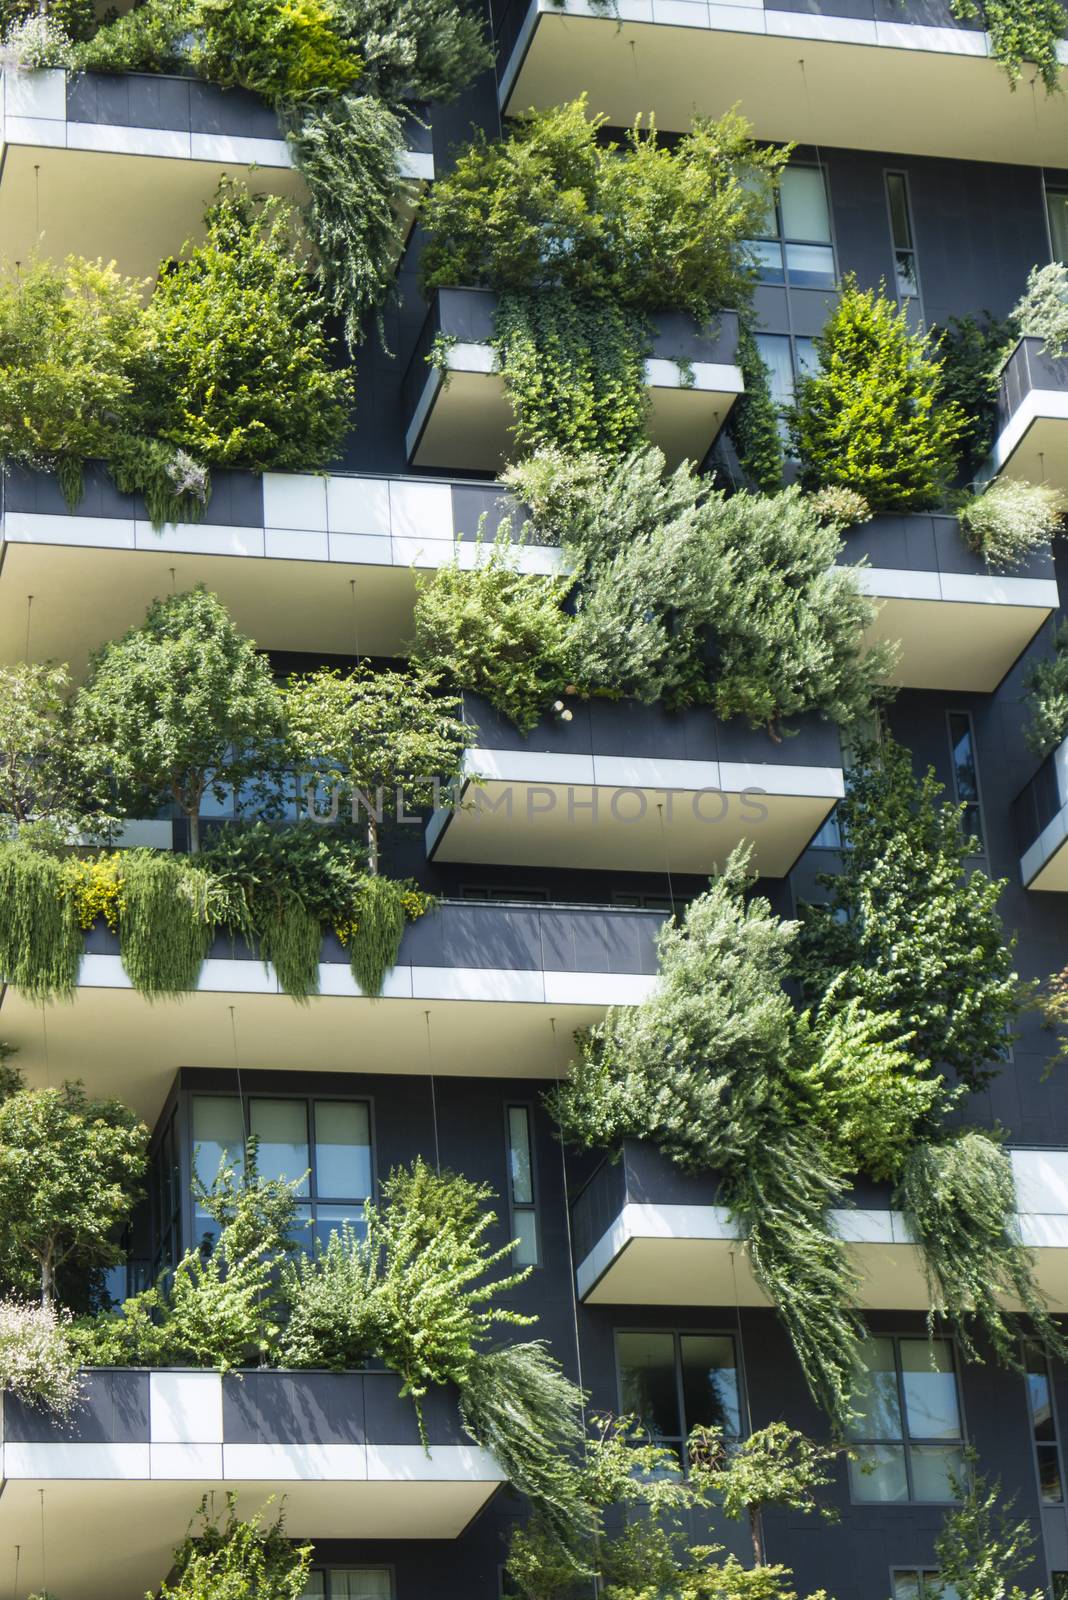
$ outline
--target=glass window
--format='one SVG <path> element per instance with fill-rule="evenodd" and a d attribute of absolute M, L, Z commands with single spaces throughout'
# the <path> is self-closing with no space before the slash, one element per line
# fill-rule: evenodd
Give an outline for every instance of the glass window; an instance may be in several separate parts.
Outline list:
<path fill-rule="evenodd" d="M 766 284 L 789 284 L 795 286 L 834 287 L 836 279 L 826 182 L 823 169 L 813 166 L 788 166 L 782 174 L 777 202 L 767 213 L 764 237 L 751 242 L 760 281 Z"/>
<path fill-rule="evenodd" d="M 983 850 L 983 831 L 974 732 L 970 712 L 949 712 L 948 723 L 955 799 L 963 806 L 962 825 L 967 836 L 972 841 L 977 852 Z"/>
<path fill-rule="evenodd" d="M 315 1165 L 317 1194 L 321 1197 L 344 1196 L 367 1198 L 371 1192 L 371 1148 L 369 1107 L 365 1102 L 321 1101 L 314 1102 Z"/>
<path fill-rule="evenodd" d="M 758 352 L 767 371 L 769 392 L 779 414 L 779 430 L 785 447 L 789 447 L 790 441 L 786 415 L 794 405 L 798 379 L 809 374 L 817 364 L 814 340 L 785 334 L 757 333 L 754 337 Z"/>
<path fill-rule="evenodd" d="M 965 1468 L 958 1389 L 952 1346 L 947 1340 L 869 1336 L 864 1351 L 865 1376 L 853 1398 L 857 1415 L 849 1433 L 856 1446 L 856 1459 L 850 1462 L 850 1479 L 854 1500 L 867 1503 L 948 1502 L 955 1500 L 954 1482 L 963 1479 Z"/>
<path fill-rule="evenodd" d="M 726 1335 L 638 1331 L 620 1331 L 616 1337 L 622 1412 L 638 1417 L 655 1443 L 681 1448 L 688 1433 L 698 1426 L 720 1426 L 728 1438 L 740 1438 L 742 1430 L 737 1364 L 733 1337 Z"/>
<path fill-rule="evenodd" d="M 1025 1365 L 1029 1412 L 1036 1455 L 1041 1497 L 1044 1504 L 1058 1505 L 1064 1502 L 1063 1484 L 1060 1460 L 1057 1418 L 1049 1366 L 1045 1353 L 1038 1346 L 1028 1343 L 1025 1347 Z"/>
<path fill-rule="evenodd" d="M 392 1573 L 388 1568 L 360 1568 L 313 1570 L 302 1593 L 302 1600 L 390 1600 L 393 1594 Z"/>
<path fill-rule="evenodd" d="M 209 1187 L 224 1166 L 232 1166 L 239 1176 L 243 1170 L 245 1131 L 240 1100 L 235 1096 L 194 1096 L 192 1106 L 193 1157 L 197 1176 L 204 1187 Z"/>
<path fill-rule="evenodd" d="M 919 298 L 919 281 L 910 211 L 907 176 L 900 172 L 888 172 L 885 178 L 892 240 L 894 251 L 897 295 L 901 301 Z"/>
<path fill-rule="evenodd" d="M 250 1134 L 258 1140 L 258 1160 L 260 1175 L 264 1178 L 293 1182 L 299 1180 L 296 1194 L 309 1195 L 308 1170 L 310 1166 L 307 1108 L 306 1101 L 289 1099 L 252 1099 L 250 1103 Z"/>
<path fill-rule="evenodd" d="M 1046 189 L 1046 199 L 1053 260 L 1068 265 L 1068 190 Z"/>
<path fill-rule="evenodd" d="M 943 1585 L 936 1569 L 906 1569 L 893 1572 L 893 1600 L 958 1600 L 957 1590 L 952 1585 Z"/>
<path fill-rule="evenodd" d="M 537 1220 L 535 1202 L 532 1143 L 529 1107 L 521 1105 L 512 1105 L 507 1108 L 507 1126 L 510 1198 L 513 1235 L 518 1241 L 514 1250 L 514 1259 L 517 1266 L 534 1266 L 539 1261 Z"/>

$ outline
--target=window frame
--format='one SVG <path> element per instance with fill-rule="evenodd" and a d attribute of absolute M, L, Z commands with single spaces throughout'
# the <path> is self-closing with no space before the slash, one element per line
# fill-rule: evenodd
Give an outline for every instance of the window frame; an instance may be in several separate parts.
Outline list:
<path fill-rule="evenodd" d="M 899 1501 L 861 1500 L 854 1495 L 852 1470 L 846 1473 L 850 1505 L 887 1512 L 913 1510 L 917 1507 L 956 1508 L 962 1503 L 958 1500 L 918 1500 L 913 1497 L 914 1480 L 911 1457 L 912 1447 L 959 1445 L 962 1456 L 966 1452 L 969 1438 L 962 1380 L 962 1364 L 956 1339 L 950 1335 L 937 1335 L 938 1339 L 951 1353 L 960 1432 L 955 1441 L 910 1435 L 900 1349 L 902 1342 L 912 1342 L 930 1346 L 931 1340 L 925 1334 L 868 1328 L 870 1337 L 890 1340 L 893 1344 L 897 1399 L 902 1431 L 900 1439 L 848 1438 L 849 1445 L 862 1449 L 882 1446 L 901 1447 L 904 1461 L 907 1498 Z M 913 1567 L 895 1567 L 891 1571 L 904 1573 L 926 1570 Z"/>
<path fill-rule="evenodd" d="M 977 848 L 969 849 L 968 855 L 977 858 L 985 858 L 987 854 L 987 832 L 984 800 L 974 716 L 971 710 L 950 705 L 945 711 L 945 723 L 950 765 L 950 784 L 955 804 L 959 806 L 973 807 L 978 820 L 978 835 L 966 835 Z M 976 798 L 973 802 L 959 795 L 957 780 L 957 767 L 954 755 L 955 745 L 952 728 L 953 717 L 961 717 L 967 720 L 975 778 Z"/>
<path fill-rule="evenodd" d="M 193 1175 L 197 1144 L 194 1134 L 194 1100 L 207 1098 L 239 1100 L 241 1105 L 243 1138 L 248 1141 L 251 1126 L 250 1105 L 253 1100 L 292 1100 L 304 1103 L 309 1139 L 309 1161 L 308 1194 L 297 1197 L 297 1206 L 307 1206 L 311 1212 L 307 1234 L 310 1244 L 316 1237 L 316 1212 L 318 1207 L 357 1203 L 355 1197 L 333 1197 L 319 1194 L 315 1155 L 314 1107 L 316 1102 L 361 1103 L 367 1107 L 370 1163 L 370 1190 L 358 1204 L 374 1203 L 378 1199 L 379 1181 L 375 1096 L 369 1093 L 309 1090 L 294 1092 L 257 1086 L 250 1089 L 190 1086 L 184 1092 L 182 1122 L 185 1138 L 180 1154 L 184 1183 L 183 1216 L 189 1228 L 190 1249 L 201 1243 L 193 1184 Z"/>
<path fill-rule="evenodd" d="M 780 247 L 782 266 L 782 282 L 769 282 L 762 277 L 760 263 L 757 263 L 755 284 L 768 288 L 810 290 L 825 293 L 834 293 L 840 287 L 841 279 L 836 241 L 829 172 L 827 165 L 817 157 L 813 160 L 789 161 L 783 173 L 805 169 L 818 172 L 822 178 L 828 225 L 828 239 L 816 239 L 786 236 L 780 196 L 777 190 L 771 203 L 777 232 L 754 235 L 752 244 L 776 244 Z M 833 281 L 829 284 L 792 283 L 786 250 L 789 245 L 805 245 L 829 249 L 831 253 Z"/>
<path fill-rule="evenodd" d="M 612 1331 L 612 1347 L 615 1372 L 616 1414 L 620 1416 L 626 1414 L 623 1396 L 622 1369 L 619 1351 L 619 1336 L 629 1334 L 670 1335 L 673 1340 L 674 1376 L 678 1415 L 684 1429 L 681 1437 L 667 1436 L 659 1442 L 666 1448 L 673 1448 L 677 1442 L 680 1459 L 686 1467 L 686 1442 L 689 1432 L 700 1423 L 689 1424 L 685 1413 L 683 1371 L 680 1340 L 684 1337 L 724 1338 L 729 1340 L 733 1351 L 738 1397 L 739 1431 L 737 1437 L 740 1442 L 751 1433 L 751 1423 L 748 1411 L 748 1392 L 743 1363 L 742 1340 L 738 1329 L 723 1328 L 666 1326 L 641 1324 L 637 1325 L 614 1325 Z"/>
<path fill-rule="evenodd" d="M 1065 1480 L 1062 1438 L 1052 1364 L 1048 1355 L 1037 1342 L 1024 1340 L 1023 1361 L 1023 1380 L 1035 1471 L 1036 1491 L 1040 1508 L 1068 1510 L 1068 1487 Z M 1053 1428 L 1053 1441 L 1039 1441 L 1035 1436 L 1034 1416 L 1031 1403 L 1028 1363 L 1039 1359 L 1043 1362 L 1050 1400 L 1050 1411 Z M 1058 1500 L 1047 1500 L 1043 1497 L 1039 1451 L 1041 1446 L 1049 1447 L 1051 1443 L 1056 1456 L 1061 1494 Z"/>
<path fill-rule="evenodd" d="M 540 1188 L 538 1179 L 534 1119 L 534 1102 L 508 1098 L 503 1102 L 502 1109 L 506 1155 L 510 1237 L 514 1239 L 519 1235 L 514 1223 L 517 1212 L 532 1215 L 534 1228 L 535 1261 L 523 1265 L 536 1272 L 545 1265 L 541 1219 Z M 530 1166 L 531 1199 L 528 1203 L 515 1201 L 512 1165 L 512 1145 L 510 1114 L 514 1109 L 525 1112 Z"/>
<path fill-rule="evenodd" d="M 938 1569 L 927 1566 L 894 1566 L 890 1568 L 891 1591 L 892 1600 L 896 1596 L 897 1578 L 915 1578 L 920 1579 L 917 1592 L 920 1600 L 940 1600 L 941 1590 L 928 1589 L 928 1581 L 932 1578 L 938 1579 L 940 1575 Z"/>
<path fill-rule="evenodd" d="M 1050 262 L 1054 264 L 1060 261 L 1060 257 L 1056 255 L 1054 247 L 1053 227 L 1049 201 L 1051 194 L 1068 200 L 1068 184 L 1050 183 L 1042 176 L 1041 181 L 1043 204 L 1043 214 L 1045 225 Z M 1066 261 L 1064 265 L 1068 266 Z"/>
<path fill-rule="evenodd" d="M 389 1580 L 389 1600 L 396 1600 L 397 1591 L 395 1563 L 386 1562 L 357 1562 L 337 1563 L 333 1565 L 320 1564 L 313 1561 L 308 1574 L 322 1573 L 326 1580 L 324 1584 L 324 1600 L 332 1600 L 331 1575 L 335 1572 L 385 1572 Z"/>
<path fill-rule="evenodd" d="M 925 320 L 923 286 L 919 263 L 919 255 L 909 172 L 901 167 L 883 168 L 883 191 L 894 272 L 895 298 L 899 306 L 915 305 L 921 324 Z M 900 178 L 903 186 L 906 218 L 910 241 L 907 251 L 899 249 L 894 236 L 894 223 L 889 181 L 891 177 Z M 911 255 L 916 295 L 901 296 L 898 279 L 897 258 L 899 253 Z"/>

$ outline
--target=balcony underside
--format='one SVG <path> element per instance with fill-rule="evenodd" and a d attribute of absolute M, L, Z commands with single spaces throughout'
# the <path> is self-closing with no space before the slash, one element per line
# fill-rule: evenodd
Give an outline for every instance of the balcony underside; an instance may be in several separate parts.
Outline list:
<path fill-rule="evenodd" d="M 573 758 L 580 775 L 573 781 L 534 782 L 506 773 L 465 791 L 463 806 L 450 813 L 438 813 L 428 828 L 428 847 L 437 861 L 537 867 L 707 874 L 722 866 L 734 846 L 748 840 L 753 846 L 752 866 L 763 877 L 784 877 L 843 793 L 838 769 L 776 767 L 762 770 L 755 764 L 739 777 L 723 772 L 719 763 L 629 761 L 625 758 L 597 757 L 596 767 L 609 775 L 591 784 L 585 774 L 595 760 Z M 706 768 L 699 778 L 679 769 Z M 635 768 L 661 768 L 656 777 Z M 477 751 L 470 768 L 478 769 Z"/>
<path fill-rule="evenodd" d="M 279 992 L 273 973 L 254 960 L 207 960 L 198 989 L 179 1000 L 147 1001 L 130 988 L 116 955 L 86 955 L 75 1000 L 39 1008 L 10 986 L 1 992 L 0 1036 L 19 1050 L 19 1064 L 30 1086 L 79 1077 L 93 1093 L 119 1096 L 153 1125 L 178 1068 L 190 1065 L 231 1069 L 235 1063 L 235 1029 L 239 1063 L 257 1069 L 497 1076 L 506 1062 L 509 1076 L 554 1077 L 567 1068 L 572 1033 L 600 1019 L 609 1005 L 637 1003 L 651 988 L 653 977 L 639 973 L 528 970 L 511 968 L 396 966 L 386 979 L 380 1001 L 361 996 L 346 964 L 321 965 L 321 994 L 304 1005 Z"/>
<path fill-rule="evenodd" d="M 155 278 L 161 259 L 178 252 L 185 241 L 203 237 L 203 214 L 224 175 L 238 177 L 252 192 L 278 194 L 299 202 L 306 194 L 301 177 L 288 165 L 254 165 L 254 155 L 218 160 L 185 159 L 10 143 L 4 148 L 0 195 L 0 238 L 4 262 L 25 261 L 41 251 L 56 260 L 74 254 L 116 262 L 122 273 L 138 278 Z M 269 144 L 261 140 L 237 141 L 233 144 Z"/>
<path fill-rule="evenodd" d="M 146 523 L 128 525 L 108 519 L 68 517 L 9 517 L 9 533 L 0 548 L 0 661 L 22 660 L 27 650 L 27 622 L 31 658 L 65 660 L 80 674 L 91 650 L 140 621 L 154 597 L 204 584 L 225 602 L 239 628 L 266 649 L 331 654 L 399 655 L 410 638 L 416 586 L 413 568 L 429 570 L 453 558 L 453 540 L 385 537 L 192 524 L 155 534 Z M 558 560 L 558 552 L 528 546 L 517 551 L 517 563 L 526 571 L 550 571 Z M 460 547 L 462 559 L 476 560 L 477 546 L 472 541 Z"/>
<path fill-rule="evenodd" d="M 512 431 L 514 417 L 501 376 L 492 371 L 492 353 L 489 347 L 476 346 L 478 370 L 453 367 L 446 381 L 436 369 L 429 370 L 425 387 L 407 432 L 409 458 L 415 466 L 433 469 L 495 473 L 516 453 Z M 717 436 L 735 398 L 744 388 L 740 372 L 735 366 L 693 362 L 694 385 L 684 386 L 681 370 L 673 361 L 647 361 L 648 435 L 674 465 L 686 458 L 701 462 Z M 469 359 L 465 354 L 452 351 L 449 362 Z"/>
<path fill-rule="evenodd" d="M 1036 389 L 1029 392 L 1018 410 L 995 442 L 992 458 L 995 468 L 1007 477 L 1034 483 L 1046 483 L 1063 492 L 1068 492 L 1068 393 Z"/>
<path fill-rule="evenodd" d="M 1063 806 L 1021 858 L 1021 878 L 1026 888 L 1036 891 L 1068 893 L 1068 806 Z"/>
<path fill-rule="evenodd" d="M 478 1471 L 478 1450 L 456 1448 L 455 1476 L 445 1481 L 420 1481 L 422 1448 L 409 1448 L 406 1476 L 376 1483 L 355 1475 L 311 1480 L 266 1462 L 261 1474 L 245 1479 L 212 1477 L 188 1466 L 183 1477 L 168 1480 L 149 1479 L 148 1445 L 98 1448 L 143 1453 L 144 1460 L 126 1457 L 120 1477 L 102 1480 L 92 1471 L 73 1467 L 54 1476 L 6 1478 L 0 1498 L 0 1542 L 13 1558 L 15 1545 L 21 1545 L 21 1578 L 68 1600 L 139 1600 L 156 1589 L 171 1567 L 171 1552 L 183 1539 L 201 1497 L 212 1493 L 217 1514 L 225 1509 L 227 1491 L 237 1493 L 239 1515 L 248 1516 L 263 1510 L 270 1497 L 284 1495 L 287 1530 L 294 1539 L 455 1539 L 492 1496 L 501 1481 Z M 41 1573 L 42 1488 L 44 1492 L 45 1572 Z"/>
<path fill-rule="evenodd" d="M 884 640 L 900 643 L 899 661 L 890 681 L 901 688 L 986 693 L 994 691 L 1058 604 L 1056 581 L 995 576 L 984 578 L 953 574 L 879 572 L 869 569 L 860 576 L 865 592 L 882 599 L 878 615 L 867 635 L 869 644 Z M 915 598 L 907 591 L 929 591 L 925 598 Z"/>
<path fill-rule="evenodd" d="M 981 32 L 767 10 L 759 5 L 677 4 L 662 8 L 668 19 L 654 21 L 660 0 L 639 0 L 591 17 L 586 6 L 555 7 L 552 0 L 535 1 L 502 84 L 507 111 L 555 105 L 588 91 L 591 111 L 605 114 L 610 125 L 630 126 L 638 115 L 653 113 L 661 129 L 687 128 L 694 115 L 717 116 L 737 105 L 753 125 L 756 138 L 778 142 L 801 138 L 807 144 L 1029 165 L 1062 165 L 1068 142 L 1068 108 L 1063 97 L 1025 88 L 1013 95 Z"/>
<path fill-rule="evenodd" d="M 744 1248 L 723 1207 L 679 1205 L 627 1204 L 608 1231 L 576 1269 L 579 1297 L 591 1304 L 687 1306 L 764 1305 L 768 1302 L 753 1276 Z M 903 1218 L 895 1212 L 855 1210 L 831 1213 L 862 1281 L 857 1303 L 866 1309 L 926 1310 L 930 1302 L 921 1254 L 909 1241 Z M 1025 1216 L 1021 1218 L 1025 1242 L 1035 1247 L 1037 1281 L 1055 1311 L 1068 1311 L 1068 1216 Z"/>

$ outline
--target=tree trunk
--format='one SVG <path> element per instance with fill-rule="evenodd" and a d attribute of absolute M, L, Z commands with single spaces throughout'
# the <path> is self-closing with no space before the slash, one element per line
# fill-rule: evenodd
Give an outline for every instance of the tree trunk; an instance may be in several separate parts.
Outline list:
<path fill-rule="evenodd" d="M 754 1557 L 754 1566 L 761 1569 L 765 1564 L 762 1518 L 760 1507 L 752 1507 L 749 1514 L 750 1526 Z"/>
<path fill-rule="evenodd" d="M 368 831 L 369 849 L 368 868 L 371 875 L 377 876 L 379 867 L 378 823 L 373 809 L 368 810 Z"/>
<path fill-rule="evenodd" d="M 41 1260 L 41 1303 L 43 1307 L 49 1305 L 54 1298 L 54 1281 L 53 1258 L 50 1250 Z"/>
<path fill-rule="evenodd" d="M 200 853 L 200 826 L 199 807 L 188 814 L 189 830 L 189 846 L 190 854 L 194 855 Z"/>

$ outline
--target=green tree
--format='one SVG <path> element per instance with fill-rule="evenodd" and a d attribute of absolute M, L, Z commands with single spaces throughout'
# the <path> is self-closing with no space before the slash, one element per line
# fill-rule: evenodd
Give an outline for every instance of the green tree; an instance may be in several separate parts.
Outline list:
<path fill-rule="evenodd" d="M 352 802 L 354 821 L 361 805 L 367 810 L 371 871 L 378 870 L 379 824 L 387 808 L 430 803 L 435 778 L 448 787 L 460 774 L 463 755 L 475 732 L 456 717 L 460 702 L 437 693 L 437 679 L 422 671 L 373 670 L 364 663 L 347 674 L 324 668 L 310 674 L 292 676 L 285 691 L 286 712 L 296 759 L 338 801 Z"/>
<path fill-rule="evenodd" d="M 113 267 L 71 256 L 62 265 L 45 259 L 34 260 L 17 272 L 0 276 L 0 462 L 56 470 L 69 505 L 76 504 L 81 495 L 82 463 L 89 457 L 108 457 L 117 437 L 134 426 L 136 380 L 141 369 L 144 343 L 141 284 L 120 275 Z"/>
<path fill-rule="evenodd" d="M 766 1566 L 764 1512 L 773 1507 L 809 1514 L 818 1510 L 826 1522 L 838 1521 L 838 1514 L 833 1506 L 819 1506 L 817 1491 L 833 1481 L 827 1469 L 839 1454 L 838 1447 L 819 1444 L 779 1421 L 754 1432 L 733 1448 L 728 1449 L 720 1429 L 696 1429 L 689 1438 L 688 1450 L 691 1472 L 699 1485 L 733 1520 L 745 1520 L 749 1525 L 755 1567 Z"/>
<path fill-rule="evenodd" d="M 909 330 L 906 309 L 887 297 L 884 290 L 861 290 L 853 276 L 846 276 L 837 305 L 816 342 L 818 369 L 799 383 L 792 429 L 806 487 L 816 488 L 839 484 L 861 493 L 873 511 L 919 511 L 940 505 L 954 473 L 958 448 L 968 425 L 959 404 L 943 395 L 943 367 L 933 338 Z"/>
<path fill-rule="evenodd" d="M 1005 1050 L 1009 1029 L 1025 998 L 1013 964 L 1014 939 L 1007 938 L 996 908 L 1004 884 L 969 864 L 973 844 L 961 825 L 962 807 L 938 801 L 943 789 L 931 771 L 915 779 L 908 750 L 887 738 L 877 745 L 859 746 L 838 813 L 845 843 L 840 872 L 822 880 L 830 895 L 826 904 L 805 909 L 797 965 L 806 996 L 816 1005 L 834 988 L 828 1004 L 837 1010 L 857 998 L 871 1015 L 896 1014 L 909 1052 L 920 1062 L 948 1068 L 973 1089 L 988 1081 Z"/>
<path fill-rule="evenodd" d="M 1027 1594 L 1019 1581 L 1034 1573 L 1035 1536 L 1029 1519 L 1013 1520 L 1014 1498 L 1002 1503 L 1000 1482 L 991 1483 L 976 1471 L 975 1454 L 969 1458 L 967 1478 L 953 1486 L 961 1505 L 947 1514 L 935 1545 L 941 1583 L 954 1591 L 960 1600 L 1045 1600 L 1046 1590 L 1038 1585 Z"/>
<path fill-rule="evenodd" d="M 157 1600 L 299 1600 L 306 1590 L 313 1553 L 312 1545 L 295 1545 L 286 1534 L 283 1513 L 270 1525 L 263 1524 L 262 1514 L 243 1520 L 237 1517 L 236 1496 L 228 1493 L 226 1522 L 220 1522 L 209 1512 L 207 1497 L 202 1501 L 197 1516 L 199 1524 L 175 1551 L 174 1570 L 158 1591 Z"/>
<path fill-rule="evenodd" d="M 146 1163 L 147 1128 L 118 1100 L 90 1100 L 79 1084 L 67 1083 L 62 1088 L 20 1089 L 0 1104 L 0 1216 L 4 1220 L 0 1267 L 4 1277 L 19 1293 L 38 1294 L 43 1305 L 55 1297 L 57 1274 L 71 1261 L 80 1267 L 113 1265 L 124 1259 L 114 1236 L 133 1208 Z"/>
<path fill-rule="evenodd" d="M 1059 745 L 1068 730 L 1068 622 L 1062 622 L 1052 634 L 1053 654 L 1034 661 L 1026 680 L 1027 699 L 1030 715 L 1024 730 L 1024 737 L 1031 750 L 1038 756 L 1046 756 Z"/>
<path fill-rule="evenodd" d="M 78 691 L 74 711 L 75 729 L 91 770 L 101 782 L 109 779 L 127 805 L 173 803 L 189 823 L 191 851 L 199 851 L 201 806 L 207 792 L 222 800 L 228 788 L 276 771 L 282 727 L 281 703 L 266 657 L 237 629 L 219 598 L 202 588 L 154 601 L 143 623 L 94 652 L 86 684 Z"/>
<path fill-rule="evenodd" d="M 290 208 L 279 197 L 257 198 L 225 182 L 206 214 L 207 236 L 163 269 L 145 312 L 147 359 L 143 387 L 146 430 L 208 465 L 292 471 L 322 469 L 335 456 L 348 426 L 352 399 L 351 374 L 332 365 L 321 298 L 297 247 Z"/>
<path fill-rule="evenodd" d="M 58 837 L 65 837 L 86 815 L 83 775 L 78 764 L 70 720 L 71 679 L 67 667 L 53 663 L 20 663 L 0 668 L 0 820 L 21 831 L 31 823 L 51 825 Z"/>

